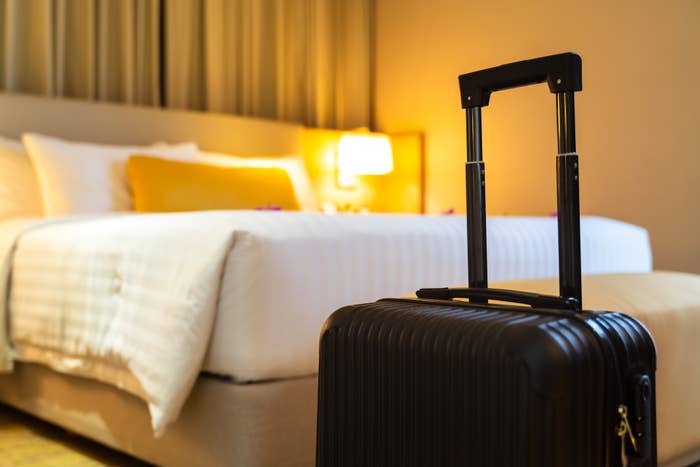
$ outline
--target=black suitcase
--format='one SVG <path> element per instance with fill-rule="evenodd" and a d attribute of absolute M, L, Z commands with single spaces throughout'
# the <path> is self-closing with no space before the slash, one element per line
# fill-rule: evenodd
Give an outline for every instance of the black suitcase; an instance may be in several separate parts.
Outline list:
<path fill-rule="evenodd" d="M 578 169 L 574 128 L 574 92 L 582 89 L 580 56 L 568 53 L 510 64 L 463 75 L 459 79 L 463 107 L 467 116 L 467 180 L 469 289 L 420 289 L 416 299 L 384 299 L 374 303 L 343 307 L 326 320 L 320 342 L 317 448 L 317 467 L 359 466 L 547 466 L 580 467 L 656 466 L 655 379 L 655 347 L 652 337 L 640 322 L 621 313 L 583 311 L 581 305 Z M 492 91 L 546 81 L 556 97 L 558 140 L 557 173 L 559 244 L 560 297 L 487 288 L 484 188 L 484 163 L 481 157 L 481 107 L 487 105 Z"/>

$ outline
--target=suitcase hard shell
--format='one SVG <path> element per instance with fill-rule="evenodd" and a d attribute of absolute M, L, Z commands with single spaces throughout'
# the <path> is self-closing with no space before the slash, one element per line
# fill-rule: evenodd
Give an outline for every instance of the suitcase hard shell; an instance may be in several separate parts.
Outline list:
<path fill-rule="evenodd" d="M 524 466 L 611 467 L 656 465 L 655 378 L 656 362 L 654 340 L 642 323 L 621 313 L 582 311 L 581 304 L 578 187 L 578 158 L 575 152 L 573 92 L 581 89 L 581 61 L 576 54 L 562 54 L 497 67 L 460 76 L 462 101 L 467 113 L 467 177 L 468 195 L 469 289 L 420 289 L 417 299 L 389 299 L 341 308 L 326 321 L 320 340 L 317 466 Z M 486 266 L 484 164 L 481 158 L 481 107 L 487 105 L 490 92 L 546 80 L 557 97 L 559 152 L 557 159 L 560 272 L 560 297 L 488 288 Z"/>

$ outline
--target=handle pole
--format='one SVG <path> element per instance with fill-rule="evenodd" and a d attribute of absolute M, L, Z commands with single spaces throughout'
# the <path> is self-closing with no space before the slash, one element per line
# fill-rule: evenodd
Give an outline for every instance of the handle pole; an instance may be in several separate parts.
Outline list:
<path fill-rule="evenodd" d="M 560 154 L 576 152 L 575 117 L 574 92 L 564 92 L 556 93 L 557 119 L 558 143 L 558 150 Z"/>
<path fill-rule="evenodd" d="M 468 253 L 468 264 L 469 286 L 479 288 L 488 288 L 487 269 L 486 216 L 485 201 L 485 166 L 482 155 L 481 108 L 477 107 L 466 108 L 467 163 L 465 168 L 466 176 L 466 186 Z M 486 300 L 476 299 L 481 302 Z"/>
<path fill-rule="evenodd" d="M 564 298 L 575 298 L 580 308 L 582 304 L 580 237 L 579 167 L 578 156 L 576 152 L 575 129 L 574 92 L 568 91 L 556 94 L 558 145 L 559 153 L 557 157 L 557 192 L 559 264 L 560 296 Z"/>

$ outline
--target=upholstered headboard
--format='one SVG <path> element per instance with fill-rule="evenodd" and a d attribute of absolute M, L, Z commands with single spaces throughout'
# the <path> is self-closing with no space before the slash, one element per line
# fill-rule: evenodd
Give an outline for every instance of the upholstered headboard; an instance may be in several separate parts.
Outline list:
<path fill-rule="evenodd" d="M 23 132 L 31 131 L 78 141 L 118 144 L 148 144 L 158 141 L 173 142 L 196 141 L 201 149 L 240 155 L 275 155 L 300 153 L 301 126 L 287 123 L 212 113 L 173 110 L 80 100 L 0 93 L 0 135 L 16 138 Z"/>
<path fill-rule="evenodd" d="M 244 156 L 278 156 L 296 154 L 303 157 L 319 199 L 341 205 L 363 206 L 378 212 L 423 212 L 423 155 L 421 134 L 416 132 L 391 135 L 394 153 L 394 172 L 388 175 L 360 177 L 358 188 L 352 190 L 340 189 L 335 185 L 334 156 L 338 140 L 343 132 L 336 130 L 309 129 L 296 124 L 238 116 L 104 103 L 92 101 L 0 93 L 0 135 L 15 138 L 30 131 L 77 141 L 127 145 L 140 145 L 161 142 L 171 143 L 193 141 L 197 143 L 200 149 Z"/>

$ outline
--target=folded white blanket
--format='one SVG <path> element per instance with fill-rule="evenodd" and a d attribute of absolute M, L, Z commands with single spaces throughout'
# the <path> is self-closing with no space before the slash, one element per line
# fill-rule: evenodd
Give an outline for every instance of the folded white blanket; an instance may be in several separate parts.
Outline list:
<path fill-rule="evenodd" d="M 35 220 L 23 219 L 3 221 L 3 227 L 0 231 L 0 296 L 3 300 L 0 300 L 0 371 L 5 372 L 13 370 L 13 361 L 14 355 L 9 340 L 9 331 L 7 327 L 9 320 L 7 319 L 5 309 L 7 305 L 5 298 L 9 296 L 9 277 L 12 266 L 12 254 L 16 245 L 16 241 L 20 234 L 38 222 Z"/>
<path fill-rule="evenodd" d="M 10 333 L 7 327 L 9 320 L 7 316 L 7 298 L 10 294 L 10 283 L 9 279 L 13 265 L 13 254 L 16 247 L 18 238 L 24 233 L 43 226 L 71 221 L 88 219 L 82 216 L 78 216 L 69 220 L 57 218 L 52 219 L 20 218 L 5 220 L 1 223 L 0 234 L 0 372 L 7 372 L 13 369 L 14 352 L 10 343 Z"/>
<path fill-rule="evenodd" d="M 91 220 L 79 219 L 51 225 L 50 245 L 43 236 L 40 244 L 27 249 L 33 254 L 13 267 L 12 276 L 21 282 L 23 274 L 33 274 L 33 283 L 42 284 L 41 274 L 50 274 L 60 267 L 78 293 L 64 294 L 62 290 L 34 287 L 29 295 L 12 296 L 13 305 L 32 299 L 31 294 L 46 295 L 56 299 L 42 301 L 53 306 L 11 316 L 13 348 L 18 359 L 33 360 L 32 353 L 41 348 L 57 355 L 50 363 L 55 369 L 102 380 L 131 392 L 147 401 L 156 435 L 161 434 L 166 425 L 176 418 L 199 372 L 211 331 L 224 261 L 232 245 L 233 229 L 229 219 L 208 215 L 205 222 L 194 222 L 190 217 L 167 215 L 132 216 L 128 215 Z M 7 272 L 13 247 L 12 234 L 20 235 L 18 248 L 33 241 L 33 235 L 42 230 L 18 222 L 16 229 L 5 229 L 0 252 Z M 12 354 L 6 340 L 0 346 L 4 370 L 10 370 Z M 108 281 L 99 271 L 111 271 Z M 60 313 L 60 320 L 49 319 Z"/>

